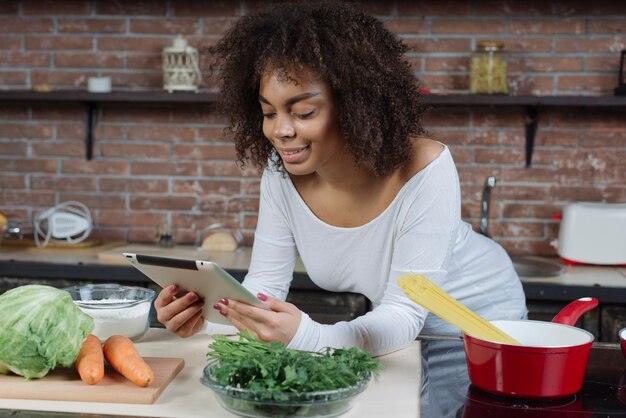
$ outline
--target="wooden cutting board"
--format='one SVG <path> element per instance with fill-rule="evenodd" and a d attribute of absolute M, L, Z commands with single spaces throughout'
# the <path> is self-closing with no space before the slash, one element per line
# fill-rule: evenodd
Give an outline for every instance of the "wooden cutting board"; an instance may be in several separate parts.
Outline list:
<path fill-rule="evenodd" d="M 75 369 L 61 367 L 54 370 L 44 377 L 40 379 L 27 380 L 20 376 L 14 375 L 0 375 L 0 398 L 43 400 L 51 400 L 118 403 L 153 404 L 165 388 L 184 367 L 184 359 L 178 358 L 144 357 L 145 361 L 151 366 L 155 374 L 155 381 L 148 387 L 139 387 L 107 366 L 104 378 L 98 383 L 94 385 L 88 385 L 81 381 Z"/>

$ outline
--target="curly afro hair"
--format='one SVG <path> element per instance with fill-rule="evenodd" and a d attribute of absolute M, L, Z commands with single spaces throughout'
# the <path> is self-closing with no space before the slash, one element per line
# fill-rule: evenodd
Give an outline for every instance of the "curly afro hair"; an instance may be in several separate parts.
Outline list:
<path fill-rule="evenodd" d="M 246 161 L 252 161 L 261 171 L 270 159 L 275 160 L 280 170 L 285 169 L 262 131 L 263 117 L 258 99 L 260 82 L 263 74 L 270 69 L 289 79 L 297 78 L 297 68 L 305 68 L 330 85 L 338 102 L 340 124 L 346 147 L 353 157 L 355 163 L 366 167 L 376 175 L 383 176 L 407 162 L 411 154 L 412 138 L 425 132 L 419 123 L 424 109 L 421 103 L 417 81 L 408 62 L 402 57 L 407 47 L 377 19 L 339 1 L 310 1 L 278 4 L 264 11 L 241 17 L 208 52 L 216 59 L 210 70 L 216 74 L 221 88 L 217 106 L 229 119 L 228 131 L 234 138 L 238 164 L 245 166 Z"/>

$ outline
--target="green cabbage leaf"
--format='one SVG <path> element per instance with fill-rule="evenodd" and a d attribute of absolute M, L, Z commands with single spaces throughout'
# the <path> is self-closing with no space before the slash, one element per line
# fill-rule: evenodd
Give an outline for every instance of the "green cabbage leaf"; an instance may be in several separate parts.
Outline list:
<path fill-rule="evenodd" d="M 94 325 L 93 319 L 76 306 L 68 292 L 48 286 L 38 285 L 26 285 L 9 290 L 0 296 L 0 315 L 2 319 L 0 327 L 0 365 L 11 371 L 28 379 L 43 377 L 58 365 L 70 367 L 76 358 L 85 339 L 93 331 Z"/>

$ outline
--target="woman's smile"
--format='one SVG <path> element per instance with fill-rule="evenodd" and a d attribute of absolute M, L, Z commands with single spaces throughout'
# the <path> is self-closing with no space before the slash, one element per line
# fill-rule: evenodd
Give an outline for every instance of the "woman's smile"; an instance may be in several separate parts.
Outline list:
<path fill-rule="evenodd" d="M 310 148 L 310 145 L 299 147 L 280 148 L 276 148 L 285 163 L 296 163 L 301 161 L 305 159 L 308 155 Z"/>

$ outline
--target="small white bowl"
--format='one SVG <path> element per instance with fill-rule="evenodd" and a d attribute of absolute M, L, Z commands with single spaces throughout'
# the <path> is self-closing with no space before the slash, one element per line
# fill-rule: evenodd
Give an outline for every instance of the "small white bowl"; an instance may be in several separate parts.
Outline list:
<path fill-rule="evenodd" d="M 117 284 L 92 284 L 74 286 L 63 289 L 69 292 L 77 306 L 85 313 L 93 318 L 95 327 L 92 333 L 103 341 L 112 335 L 122 335 L 134 340 L 141 338 L 149 327 L 149 316 L 152 303 L 156 296 L 156 291 L 146 288 L 131 286 L 124 286 Z"/>

